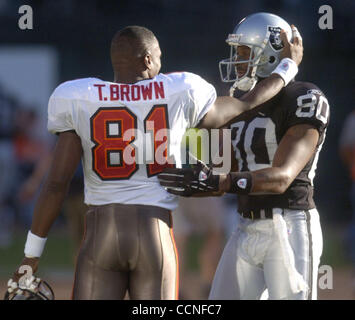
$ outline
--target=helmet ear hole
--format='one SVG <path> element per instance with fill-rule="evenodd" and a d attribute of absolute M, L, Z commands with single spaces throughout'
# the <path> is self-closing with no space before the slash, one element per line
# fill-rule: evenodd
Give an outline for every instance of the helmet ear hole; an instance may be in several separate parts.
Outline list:
<path fill-rule="evenodd" d="M 274 63 L 276 60 L 277 59 L 273 56 L 270 56 L 269 61 L 269 63 Z"/>

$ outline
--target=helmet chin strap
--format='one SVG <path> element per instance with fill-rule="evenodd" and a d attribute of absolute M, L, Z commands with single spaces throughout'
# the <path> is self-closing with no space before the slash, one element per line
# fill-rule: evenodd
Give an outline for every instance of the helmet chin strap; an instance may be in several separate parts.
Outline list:
<path fill-rule="evenodd" d="M 241 91 L 247 92 L 253 89 L 255 86 L 257 82 L 256 69 L 258 68 L 255 66 L 251 67 L 251 72 L 249 73 L 250 68 L 248 65 L 248 69 L 247 73 L 249 74 L 248 76 L 244 76 L 242 79 L 235 81 L 233 85 L 230 89 L 230 96 L 233 96 L 236 88 Z M 260 58 L 255 62 L 256 63 L 258 62 Z M 252 48 L 251 51 L 252 53 Z"/>
<path fill-rule="evenodd" d="M 233 86 L 230 89 L 230 96 L 233 96 L 236 89 L 247 92 L 253 89 L 255 86 L 257 82 L 257 77 L 244 77 L 244 78 L 238 81 L 234 82 Z"/>

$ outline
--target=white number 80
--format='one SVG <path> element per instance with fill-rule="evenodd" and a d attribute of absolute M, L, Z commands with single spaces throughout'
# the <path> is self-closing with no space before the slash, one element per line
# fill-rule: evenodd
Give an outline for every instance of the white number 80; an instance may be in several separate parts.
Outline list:
<path fill-rule="evenodd" d="M 297 98 L 297 103 L 298 107 L 295 114 L 299 117 L 305 117 L 309 118 L 314 116 L 323 123 L 326 124 L 328 119 L 329 111 L 329 105 L 327 99 L 323 96 L 320 95 L 317 104 L 317 97 L 312 93 L 308 93 Z M 304 100 L 311 100 L 305 103 Z M 304 110 L 308 108 L 310 110 Z"/>

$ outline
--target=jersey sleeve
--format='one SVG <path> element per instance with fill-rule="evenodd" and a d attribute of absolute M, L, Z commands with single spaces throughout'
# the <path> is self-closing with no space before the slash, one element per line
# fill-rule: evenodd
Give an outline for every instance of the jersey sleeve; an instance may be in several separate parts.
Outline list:
<path fill-rule="evenodd" d="M 188 72 L 185 81 L 189 83 L 189 90 L 190 102 L 187 106 L 188 108 L 187 112 L 190 125 L 190 127 L 196 127 L 198 124 L 213 105 L 217 97 L 216 91 L 213 85 L 212 85 L 205 80 L 199 76 Z"/>
<path fill-rule="evenodd" d="M 48 131 L 55 134 L 66 131 L 75 130 L 73 120 L 73 106 L 74 102 L 68 93 L 69 88 L 61 85 L 55 89 L 49 100 L 48 107 L 48 120 L 47 125 Z"/>
<path fill-rule="evenodd" d="M 329 105 L 327 100 L 323 93 L 314 85 L 310 83 L 299 83 L 301 84 L 291 87 L 285 94 L 282 103 L 285 109 L 286 117 L 285 122 L 286 130 L 294 125 L 303 124 L 308 124 L 316 128 L 321 136 L 328 125 L 329 121 Z"/>

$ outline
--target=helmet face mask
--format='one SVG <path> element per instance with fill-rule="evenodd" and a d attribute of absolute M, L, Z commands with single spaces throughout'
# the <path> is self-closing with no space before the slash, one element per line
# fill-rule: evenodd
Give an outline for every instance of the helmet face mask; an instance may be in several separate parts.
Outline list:
<path fill-rule="evenodd" d="M 283 47 L 280 35 L 281 29 L 287 30 L 289 41 L 291 37 L 291 28 L 285 20 L 273 14 L 267 13 L 256 13 L 244 18 L 235 28 L 232 34 L 229 35 L 226 41 L 230 47 L 230 57 L 219 62 L 219 69 L 222 82 L 235 82 L 231 88 L 231 95 L 236 88 L 243 91 L 249 91 L 254 87 L 258 79 L 268 77 L 280 61 L 280 54 Z M 246 46 L 250 48 L 250 52 L 248 60 L 245 56 L 239 58 L 237 48 L 241 46 Z M 247 71 L 242 74 L 238 74 L 238 69 L 242 64 L 246 64 L 247 68 L 240 68 Z"/>
<path fill-rule="evenodd" d="M 224 59 L 220 61 L 219 65 L 221 77 L 223 82 L 233 82 L 241 80 L 247 76 L 254 76 L 257 66 L 261 65 L 260 60 L 262 49 L 257 46 L 244 43 L 229 43 L 230 47 L 230 58 Z M 238 55 L 238 51 L 237 47 L 245 46 L 250 48 L 249 56 L 246 60 L 244 56 Z M 238 68 L 246 64 L 247 66 L 246 71 L 240 76 L 238 72 Z"/>

